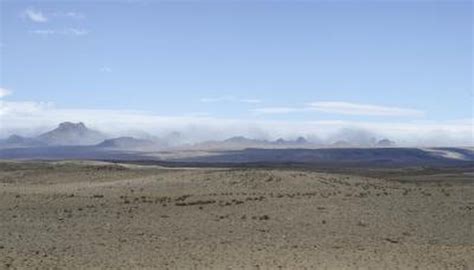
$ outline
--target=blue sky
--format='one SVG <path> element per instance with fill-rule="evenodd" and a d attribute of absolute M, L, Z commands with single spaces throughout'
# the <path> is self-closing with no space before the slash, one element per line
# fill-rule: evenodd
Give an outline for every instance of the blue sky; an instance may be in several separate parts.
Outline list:
<path fill-rule="evenodd" d="M 1 59 L 0 84 L 3 94 L 3 125 L 8 126 L 8 111 L 34 110 L 117 111 L 142 111 L 157 117 L 202 117 L 227 120 L 293 123 L 336 121 L 355 123 L 414 125 L 425 123 L 438 126 L 432 130 L 443 129 L 445 123 L 463 123 L 464 131 L 472 132 L 473 105 L 472 52 L 472 3 L 468 1 L 311 1 L 299 2 L 199 1 L 178 3 L 155 1 L 7 1 L 1 0 Z"/>

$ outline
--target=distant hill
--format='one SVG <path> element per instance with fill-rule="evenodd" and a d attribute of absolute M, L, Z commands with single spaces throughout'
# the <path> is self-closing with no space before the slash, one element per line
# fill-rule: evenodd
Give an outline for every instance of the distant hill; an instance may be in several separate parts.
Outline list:
<path fill-rule="evenodd" d="M 276 145 L 280 145 L 295 146 L 299 146 L 312 144 L 305 139 L 305 138 L 300 136 L 295 140 L 287 140 L 280 138 L 273 142 L 271 142 L 271 144 Z"/>
<path fill-rule="evenodd" d="M 405 166 L 436 165 L 440 166 L 447 165 L 463 165 L 474 164 L 474 154 L 473 150 L 466 148 L 429 148 L 425 149 L 415 148 L 331 148 L 309 149 L 246 149 L 239 151 L 225 151 L 215 152 L 211 155 L 203 155 L 192 157 L 174 159 L 176 161 L 193 163 L 212 164 L 301 164 L 315 166 L 383 166 L 389 167 L 394 166 Z"/>
<path fill-rule="evenodd" d="M 353 141 L 341 140 L 336 141 L 329 145 L 327 146 L 334 148 L 340 148 L 361 147 L 369 147 L 367 148 L 374 147 L 392 147 L 396 146 L 396 143 L 389 139 L 385 138 L 377 141 L 374 138 L 374 141 L 369 144 L 359 144 Z"/>
<path fill-rule="evenodd" d="M 379 140 L 376 144 L 377 147 L 392 147 L 396 145 L 396 143 L 395 142 L 385 138 L 386 139 L 383 139 Z"/>
<path fill-rule="evenodd" d="M 107 139 L 97 145 L 97 147 L 105 148 L 126 149 L 149 150 L 156 148 L 157 144 L 154 142 L 150 140 L 141 139 L 137 139 L 132 137 L 118 137 L 120 138 Z"/>
<path fill-rule="evenodd" d="M 199 149 L 210 150 L 214 149 L 225 150 L 225 149 L 232 150 L 239 150 L 249 148 L 288 148 L 311 147 L 316 146 L 308 141 L 303 137 L 299 137 L 294 140 L 287 140 L 280 138 L 274 141 L 265 140 L 257 139 L 253 139 L 242 136 L 236 136 L 220 141 L 209 141 L 201 143 L 195 144 L 192 148 Z"/>
<path fill-rule="evenodd" d="M 220 141 L 208 141 L 195 144 L 189 148 L 196 149 L 212 150 L 223 149 L 236 150 L 243 149 L 251 147 L 266 147 L 270 144 L 268 141 L 264 140 L 253 139 L 247 138 L 243 136 L 236 136 Z"/>
<path fill-rule="evenodd" d="M 332 147 L 341 148 L 345 148 L 353 146 L 348 142 L 344 140 L 339 140 L 335 142 L 330 145 Z"/>
<path fill-rule="evenodd" d="M 0 147 L 2 148 L 29 147 L 44 146 L 45 144 L 33 138 L 31 138 L 25 137 L 14 134 L 3 140 L 0 140 Z"/>
<path fill-rule="evenodd" d="M 35 139 L 48 145 L 92 145 L 97 144 L 103 141 L 106 137 L 105 135 L 98 131 L 93 130 L 86 127 L 84 123 L 81 122 L 77 123 L 68 122 L 64 122 L 59 124 L 59 126 L 53 130 L 42 134 Z"/>
<path fill-rule="evenodd" d="M 221 142 L 221 143 L 226 144 L 232 144 L 237 146 L 240 145 L 264 145 L 270 143 L 266 140 L 252 139 L 241 136 L 234 136 L 236 137 L 232 137 Z"/>
<path fill-rule="evenodd" d="M 318 167 L 324 168 L 329 167 L 337 167 L 341 168 L 366 166 L 371 167 L 402 167 L 425 166 L 474 166 L 474 151 L 470 148 L 457 148 L 453 147 L 441 148 L 409 148 L 391 147 L 369 148 L 291 148 L 287 147 L 249 148 L 241 150 L 185 150 L 172 152 L 168 151 L 157 151 L 151 154 L 152 148 L 147 146 L 149 142 L 131 138 L 117 138 L 108 140 L 98 145 L 78 146 L 56 146 L 4 148 L 0 149 L 0 159 L 89 159 L 112 160 L 147 160 L 151 162 L 159 162 L 172 164 L 196 166 L 207 166 L 249 165 L 253 166 L 265 164 L 273 166 L 288 165 Z M 137 151 L 128 151 L 131 149 L 135 150 L 140 147 L 145 147 Z"/>

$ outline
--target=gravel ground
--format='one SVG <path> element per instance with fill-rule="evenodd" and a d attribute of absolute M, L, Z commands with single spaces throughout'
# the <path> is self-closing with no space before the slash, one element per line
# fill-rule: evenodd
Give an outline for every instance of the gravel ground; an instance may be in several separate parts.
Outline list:
<path fill-rule="evenodd" d="M 282 169 L 174 169 L 89 162 L 0 162 L 0 268 L 9 269 L 37 268 L 42 269 L 474 269 L 474 183 L 467 181 L 442 181 L 396 181 L 365 177 Z"/>

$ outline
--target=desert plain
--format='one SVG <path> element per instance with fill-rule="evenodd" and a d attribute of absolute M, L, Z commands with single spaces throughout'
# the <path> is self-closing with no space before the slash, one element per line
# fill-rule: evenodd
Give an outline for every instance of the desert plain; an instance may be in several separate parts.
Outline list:
<path fill-rule="evenodd" d="M 474 185 L 472 168 L 430 170 L 425 168 L 330 171 L 285 167 L 186 168 L 89 161 L 1 161 L 0 166 L 0 269 L 474 269 Z"/>

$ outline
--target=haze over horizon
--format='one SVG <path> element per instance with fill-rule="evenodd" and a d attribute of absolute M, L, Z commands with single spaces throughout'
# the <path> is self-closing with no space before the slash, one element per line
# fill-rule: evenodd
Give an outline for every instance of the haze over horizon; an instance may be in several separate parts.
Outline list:
<path fill-rule="evenodd" d="M 55 1 L 18 1 L 2 0 L 0 7 L 0 139 L 14 133 L 27 136 L 37 135 L 65 121 L 82 122 L 95 129 L 116 135 L 147 133 L 154 136 L 162 136 L 177 130 L 195 141 L 222 139 L 234 136 L 268 139 L 306 137 L 329 138 L 341 132 L 351 132 L 395 140 L 399 145 L 474 146 L 474 119 L 472 69 L 472 1 L 406 2 L 320 2 L 208 2 L 176 3 L 148 1 L 77 2 Z"/>

